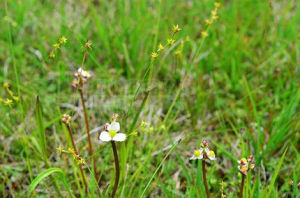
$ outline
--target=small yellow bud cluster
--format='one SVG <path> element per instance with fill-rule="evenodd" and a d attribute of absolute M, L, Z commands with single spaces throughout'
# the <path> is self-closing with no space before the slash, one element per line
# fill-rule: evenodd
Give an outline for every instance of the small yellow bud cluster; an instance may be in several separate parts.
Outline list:
<path fill-rule="evenodd" d="M 137 131 L 134 131 L 129 135 L 136 136 L 138 135 L 138 132 Z"/>
<path fill-rule="evenodd" d="M 62 45 L 66 44 L 67 40 L 67 38 L 63 36 L 59 38 L 58 41 L 59 42 L 54 43 L 53 46 L 53 50 L 50 52 L 49 57 L 53 59 L 55 58 L 57 50 L 58 50 L 60 49 Z"/>
<path fill-rule="evenodd" d="M 184 41 L 182 40 L 179 46 L 174 53 L 174 55 L 175 55 L 179 58 L 181 58 L 183 49 L 184 47 Z"/>
<path fill-rule="evenodd" d="M 152 52 L 151 57 L 153 58 L 151 59 L 156 59 L 158 57 L 158 53 L 156 52 Z"/>
<path fill-rule="evenodd" d="M 162 131 L 166 130 L 166 127 L 163 123 L 160 127 L 160 130 L 164 130 Z"/>
<path fill-rule="evenodd" d="M 207 31 L 203 31 L 202 30 L 201 35 L 202 38 L 206 38 L 208 35 Z"/>
<path fill-rule="evenodd" d="M 142 128 L 146 128 L 148 125 L 148 123 L 147 122 L 143 120 L 140 125 Z"/>
<path fill-rule="evenodd" d="M 173 33 L 177 33 L 177 32 L 181 31 L 181 29 L 178 24 L 176 25 L 174 25 L 173 28 Z"/>
<path fill-rule="evenodd" d="M 66 150 L 65 151 L 62 147 L 58 147 L 57 150 L 59 154 L 65 153 L 68 154 L 72 155 L 74 160 L 76 160 L 78 164 L 86 164 L 86 161 L 75 152 L 74 149 L 70 148 L 69 148 Z"/>
<path fill-rule="evenodd" d="M 147 132 L 148 124 L 147 122 L 143 120 L 140 125 L 141 126 L 139 126 L 141 131 L 143 132 Z"/>
<path fill-rule="evenodd" d="M 214 4 L 214 8 L 211 12 L 211 16 L 210 18 L 205 20 L 205 24 L 208 26 L 209 26 L 215 21 L 218 19 L 218 14 L 217 16 L 218 8 L 222 5 L 218 2 L 215 2 Z M 209 35 L 208 34 L 207 30 L 203 30 L 201 33 L 201 37 L 204 38 L 205 38 Z"/>
<path fill-rule="evenodd" d="M 221 191 L 221 198 L 226 198 L 226 195 L 224 193 L 224 188 L 225 188 L 227 184 L 226 183 L 222 181 L 221 183 L 220 181 Z"/>
<path fill-rule="evenodd" d="M 211 23 L 216 20 L 218 19 L 218 14 L 217 16 L 218 8 L 222 5 L 218 2 L 215 2 L 214 5 L 215 9 L 214 7 L 214 10 L 211 11 L 211 17 L 212 18 L 208 19 Z"/>
<path fill-rule="evenodd" d="M 175 34 L 179 32 L 180 30 L 181 32 L 181 27 L 180 29 L 179 25 L 173 25 L 172 29 L 172 33 L 170 38 L 168 38 L 165 45 L 161 44 L 161 42 L 158 46 L 158 49 L 155 51 L 151 53 L 151 56 L 152 60 L 156 59 L 159 55 L 165 48 L 167 46 L 171 46 L 175 43 L 175 39 L 174 38 Z"/>
<path fill-rule="evenodd" d="M 167 40 L 167 44 L 169 45 L 173 45 L 175 41 L 173 38 L 171 38 Z"/>
<path fill-rule="evenodd" d="M 150 126 L 147 122 L 143 121 L 142 121 L 139 127 L 142 132 L 147 133 L 152 133 L 154 130 L 153 126 Z"/>
<path fill-rule="evenodd" d="M 5 99 L 0 98 L 0 103 L 2 103 L 7 106 L 11 108 L 13 104 L 13 101 L 18 102 L 20 101 L 19 97 L 14 95 L 13 91 L 10 89 L 10 85 L 8 83 L 4 83 L 3 86 L 4 88 L 7 92 L 11 99 L 8 98 L 4 100 Z"/>

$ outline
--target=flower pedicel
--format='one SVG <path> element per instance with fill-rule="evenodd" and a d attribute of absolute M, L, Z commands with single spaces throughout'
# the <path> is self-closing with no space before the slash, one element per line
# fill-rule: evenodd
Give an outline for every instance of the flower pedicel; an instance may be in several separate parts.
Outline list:
<path fill-rule="evenodd" d="M 116 121 L 118 117 L 118 115 L 117 114 L 113 114 L 111 124 L 107 123 L 104 126 L 104 131 L 101 132 L 99 138 L 100 141 L 107 142 L 111 142 L 114 155 L 115 162 L 115 166 L 116 174 L 115 181 L 112 192 L 111 197 L 113 198 L 115 195 L 117 191 L 120 175 L 120 169 L 118 156 L 117 149 L 115 142 L 121 142 L 126 140 L 126 134 L 122 133 L 120 133 L 120 126 L 119 122 Z"/>

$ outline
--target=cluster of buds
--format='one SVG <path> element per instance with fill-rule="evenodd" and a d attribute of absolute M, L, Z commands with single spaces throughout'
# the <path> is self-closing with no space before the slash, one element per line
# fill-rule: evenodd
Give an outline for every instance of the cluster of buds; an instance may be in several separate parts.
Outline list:
<path fill-rule="evenodd" d="M 174 53 L 174 55 L 175 55 L 179 58 L 181 58 L 183 49 L 184 47 L 184 43 L 183 39 L 180 43 L 179 47 L 177 49 Z"/>
<path fill-rule="evenodd" d="M 113 114 L 111 117 L 111 122 L 114 122 L 118 119 L 119 115 L 117 114 Z"/>
<path fill-rule="evenodd" d="M 201 159 L 216 160 L 216 159 L 214 151 L 209 148 L 209 145 L 207 140 L 203 140 L 201 144 L 201 148 L 199 149 L 194 150 L 194 154 L 193 155 L 190 159 L 192 160 Z"/>
<path fill-rule="evenodd" d="M 158 49 L 156 51 L 152 52 L 151 57 L 152 59 L 156 59 L 159 55 L 165 48 L 165 46 L 171 46 L 175 43 L 175 39 L 174 38 L 175 34 L 179 32 L 180 30 L 181 32 L 181 27 L 180 29 L 179 25 L 173 25 L 171 37 L 167 39 L 167 41 L 165 45 L 161 44 L 161 42 L 158 46 Z"/>
<path fill-rule="evenodd" d="M 143 120 L 139 126 L 139 130 L 140 128 L 141 132 L 146 133 L 153 133 L 154 129 L 154 127 L 150 125 L 150 124 Z M 165 126 L 164 128 L 160 127 L 161 130 L 165 130 Z"/>
<path fill-rule="evenodd" d="M 73 81 L 72 82 L 72 86 L 75 88 L 82 88 L 82 87 L 87 81 L 87 79 L 91 77 L 91 74 L 87 71 L 81 68 L 80 67 L 77 71 L 76 73 L 75 71 L 74 77 L 75 77 Z"/>
<path fill-rule="evenodd" d="M 116 121 L 118 117 L 118 114 L 113 114 L 112 118 L 110 119 L 112 120 L 110 124 L 108 123 L 104 124 L 104 131 L 101 132 L 99 138 L 99 140 L 105 142 L 116 141 L 121 142 L 126 140 L 126 134 L 122 133 L 120 133 L 120 126 L 119 122 Z"/>
<path fill-rule="evenodd" d="M 59 50 L 61 46 L 65 44 L 67 42 L 67 38 L 63 36 L 59 38 L 58 42 L 54 43 L 53 46 L 53 50 L 50 52 L 49 57 L 53 59 L 55 58 L 57 50 Z"/>
<path fill-rule="evenodd" d="M 226 195 L 224 194 L 224 190 L 227 184 L 226 183 L 222 181 L 221 183 L 220 181 L 221 191 L 221 198 L 226 198 Z"/>
<path fill-rule="evenodd" d="M 211 14 L 210 18 L 205 20 L 205 24 L 208 26 L 212 24 L 212 23 L 218 19 L 218 9 L 221 5 L 221 3 L 217 2 L 214 3 L 214 8 L 211 12 Z M 208 36 L 208 34 L 206 30 L 202 31 L 201 34 L 202 38 L 204 38 Z"/>
<path fill-rule="evenodd" d="M 143 119 L 140 125 L 141 128 L 146 128 L 148 125 L 149 124 L 145 121 Z"/>
<path fill-rule="evenodd" d="M 74 149 L 70 148 L 69 148 L 66 150 L 65 151 L 62 147 L 58 147 L 57 150 L 59 153 L 60 154 L 64 153 L 72 155 L 74 160 L 76 160 L 78 164 L 86 164 L 86 161 L 75 152 Z"/>
<path fill-rule="evenodd" d="M 91 44 L 92 46 L 92 42 L 91 41 L 87 41 L 84 45 L 83 47 L 85 51 L 91 50 L 92 49 Z"/>
<path fill-rule="evenodd" d="M 248 171 L 253 169 L 255 168 L 255 164 L 251 162 L 253 162 L 253 157 L 251 154 L 247 159 L 245 158 L 240 159 L 242 160 L 238 160 L 239 165 L 238 168 L 241 173 L 245 175 L 247 175 Z"/>
<path fill-rule="evenodd" d="M 71 120 L 71 116 L 67 114 L 63 114 L 62 121 L 64 124 L 69 125 Z"/>
<path fill-rule="evenodd" d="M 7 106 L 10 107 L 12 107 L 13 103 L 13 101 L 18 102 L 20 101 L 19 97 L 15 96 L 13 92 L 10 88 L 9 84 L 8 83 L 4 83 L 3 86 L 4 88 L 7 92 L 10 97 L 11 98 L 4 99 L 0 98 L 0 103 L 2 103 Z"/>

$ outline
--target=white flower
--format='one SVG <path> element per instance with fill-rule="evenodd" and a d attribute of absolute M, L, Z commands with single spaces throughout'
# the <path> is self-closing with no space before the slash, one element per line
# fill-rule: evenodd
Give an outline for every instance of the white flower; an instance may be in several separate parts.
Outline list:
<path fill-rule="evenodd" d="M 193 156 L 189 159 L 194 160 L 199 159 L 203 159 L 203 149 L 196 149 L 195 151 L 194 149 L 194 153 Z"/>
<path fill-rule="evenodd" d="M 214 151 L 210 150 L 207 148 L 200 148 L 202 149 L 197 149 L 195 150 L 193 156 L 189 159 L 193 160 L 207 158 L 210 160 L 216 160 Z"/>
<path fill-rule="evenodd" d="M 117 122 L 114 121 L 110 124 L 105 124 L 104 129 L 105 127 L 105 131 L 102 131 L 99 137 L 100 140 L 104 142 L 115 141 L 121 142 L 126 140 L 126 134 L 122 133 L 119 133 L 120 129 L 120 124 Z"/>
<path fill-rule="evenodd" d="M 85 70 L 84 70 L 81 68 L 79 68 L 77 72 L 78 74 L 84 78 L 90 78 L 91 76 L 89 72 Z"/>
<path fill-rule="evenodd" d="M 206 153 L 207 157 L 211 160 L 216 160 L 215 154 L 214 151 L 207 149 L 206 148 Z"/>

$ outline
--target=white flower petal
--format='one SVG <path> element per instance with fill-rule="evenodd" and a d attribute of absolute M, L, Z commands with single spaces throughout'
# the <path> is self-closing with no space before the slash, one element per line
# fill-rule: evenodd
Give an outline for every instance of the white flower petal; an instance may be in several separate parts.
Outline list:
<path fill-rule="evenodd" d="M 122 133 L 117 133 L 113 138 L 114 141 L 119 141 L 119 142 L 127 140 L 126 139 L 126 134 Z"/>
<path fill-rule="evenodd" d="M 203 159 L 203 153 L 201 153 L 201 155 L 196 159 Z"/>
<path fill-rule="evenodd" d="M 117 132 L 121 131 L 120 130 L 120 124 L 117 122 L 112 122 L 109 126 L 108 124 L 107 130 L 109 131 L 113 130 Z"/>
<path fill-rule="evenodd" d="M 189 159 L 191 160 L 199 160 L 203 159 L 203 154 L 201 154 L 201 155 L 197 157 L 194 155 Z"/>
<path fill-rule="evenodd" d="M 102 131 L 99 138 L 101 141 L 107 142 L 112 140 L 112 139 L 108 132 L 104 131 Z"/>
<path fill-rule="evenodd" d="M 216 160 L 215 156 L 209 156 L 207 157 L 211 160 Z"/>
<path fill-rule="evenodd" d="M 83 71 L 82 74 L 83 77 L 87 78 L 91 77 L 90 73 L 87 71 Z"/>
<path fill-rule="evenodd" d="M 190 160 L 194 160 L 197 159 L 194 154 L 190 159 Z"/>

